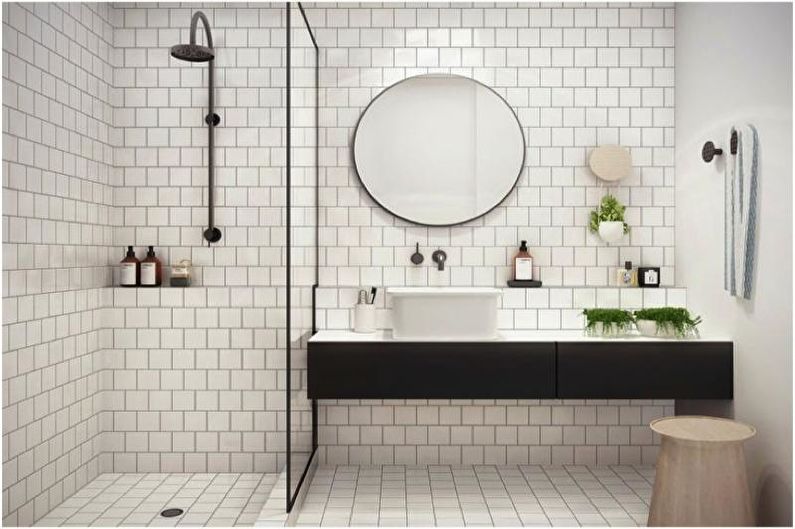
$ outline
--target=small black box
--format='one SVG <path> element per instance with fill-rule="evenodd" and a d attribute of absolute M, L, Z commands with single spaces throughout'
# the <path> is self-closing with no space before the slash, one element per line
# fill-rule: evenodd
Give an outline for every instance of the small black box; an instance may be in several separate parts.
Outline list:
<path fill-rule="evenodd" d="M 655 288 L 660 286 L 660 267 L 638 267 L 638 286 L 646 288 Z"/>

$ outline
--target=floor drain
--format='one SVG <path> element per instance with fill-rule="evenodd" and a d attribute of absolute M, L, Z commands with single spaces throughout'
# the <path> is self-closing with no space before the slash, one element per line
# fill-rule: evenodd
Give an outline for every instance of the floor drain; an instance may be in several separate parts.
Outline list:
<path fill-rule="evenodd" d="M 184 513 L 183 509 L 177 508 L 171 508 L 163 510 L 160 514 L 164 517 L 176 517 L 181 515 Z"/>

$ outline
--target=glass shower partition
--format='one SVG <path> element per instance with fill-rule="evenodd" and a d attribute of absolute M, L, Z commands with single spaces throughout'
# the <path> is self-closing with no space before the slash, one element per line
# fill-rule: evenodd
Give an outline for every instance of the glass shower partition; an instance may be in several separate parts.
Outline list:
<path fill-rule="evenodd" d="M 311 467 L 317 444 L 315 403 L 307 398 L 307 341 L 315 331 L 315 292 L 318 282 L 318 204 L 319 138 L 318 48 L 303 6 L 299 3 L 286 4 L 286 56 L 287 72 L 286 95 L 286 128 L 287 132 L 286 153 L 286 255 L 287 281 L 286 296 L 288 337 L 286 346 L 287 362 L 286 395 L 286 467 L 287 511 L 291 510 Z"/>

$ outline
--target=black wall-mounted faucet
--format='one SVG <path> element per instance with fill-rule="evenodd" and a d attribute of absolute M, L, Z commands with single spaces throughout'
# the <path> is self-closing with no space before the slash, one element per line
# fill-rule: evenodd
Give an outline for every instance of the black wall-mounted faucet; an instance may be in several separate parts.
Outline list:
<path fill-rule="evenodd" d="M 446 253 L 442 249 L 437 249 L 432 255 L 432 259 L 438 266 L 438 271 L 443 271 L 447 257 Z"/>
<path fill-rule="evenodd" d="M 420 253 L 419 248 L 419 243 L 416 243 L 416 248 L 415 252 L 410 258 L 411 262 L 415 265 L 420 265 L 424 260 L 424 256 Z"/>

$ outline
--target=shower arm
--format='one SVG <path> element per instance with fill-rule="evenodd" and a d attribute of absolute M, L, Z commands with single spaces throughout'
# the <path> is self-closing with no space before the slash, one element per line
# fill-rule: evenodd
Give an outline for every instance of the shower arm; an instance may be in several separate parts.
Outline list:
<path fill-rule="evenodd" d="M 213 48 L 213 43 L 209 23 L 204 13 L 200 11 L 196 11 L 192 17 L 191 21 L 190 42 L 192 45 L 196 45 L 196 35 L 198 22 L 201 18 L 205 32 L 208 48 Z"/>
<path fill-rule="evenodd" d="M 221 239 L 220 231 L 215 227 L 214 218 L 214 129 L 220 122 L 220 117 L 214 111 L 214 57 L 208 61 L 208 87 L 209 91 L 208 98 L 208 113 L 205 118 L 205 122 L 208 126 L 208 227 L 203 234 L 209 245 Z M 213 42 L 209 23 L 206 17 L 201 11 L 196 11 L 191 19 L 190 40 L 191 45 L 196 45 L 196 35 L 199 20 L 201 20 L 205 33 L 207 47 L 213 49 Z"/>

